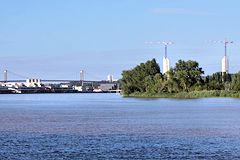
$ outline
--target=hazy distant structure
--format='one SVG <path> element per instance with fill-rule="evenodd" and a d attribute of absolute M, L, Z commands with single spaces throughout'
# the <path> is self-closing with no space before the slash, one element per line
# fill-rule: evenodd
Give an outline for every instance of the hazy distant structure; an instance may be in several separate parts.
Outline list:
<path fill-rule="evenodd" d="M 25 84 L 27 88 L 28 87 L 41 87 L 41 80 L 39 79 L 27 79 Z"/>
<path fill-rule="evenodd" d="M 113 82 L 113 75 L 110 75 L 110 73 L 107 77 L 107 81 L 109 82 Z"/>
<path fill-rule="evenodd" d="M 168 50 L 166 49 L 168 49 L 168 45 L 173 44 L 173 42 L 161 42 L 164 44 L 165 48 L 165 53 L 163 59 L 163 74 L 169 71 L 170 69 L 170 60 L 168 58 L 167 54 Z"/>
<path fill-rule="evenodd" d="M 84 72 L 85 74 L 84 70 L 81 70 L 80 73 L 80 82 L 83 84 L 81 84 L 83 87 L 84 77 Z"/>
<path fill-rule="evenodd" d="M 4 82 L 7 82 L 8 80 L 8 71 L 6 69 L 4 72 Z"/>

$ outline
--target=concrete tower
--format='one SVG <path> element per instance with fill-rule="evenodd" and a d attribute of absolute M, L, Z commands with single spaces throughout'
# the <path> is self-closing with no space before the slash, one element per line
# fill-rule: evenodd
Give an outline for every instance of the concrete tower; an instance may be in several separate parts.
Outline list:
<path fill-rule="evenodd" d="M 82 70 L 80 72 L 80 80 L 82 87 L 84 83 L 84 76 L 85 72 L 86 71 Z"/>
<path fill-rule="evenodd" d="M 4 72 L 4 82 L 7 82 L 8 80 L 8 71 L 6 69 Z"/>
<path fill-rule="evenodd" d="M 167 57 L 163 57 L 163 74 L 164 74 L 170 70 L 170 62 L 168 58 Z"/>
<path fill-rule="evenodd" d="M 229 62 L 227 54 L 227 45 L 231 43 L 233 43 L 233 41 L 228 41 L 226 40 L 221 42 L 224 43 L 225 53 L 224 52 L 224 57 L 222 59 L 222 75 L 228 74 L 229 72 Z"/>
<path fill-rule="evenodd" d="M 163 62 L 162 73 L 164 74 L 170 70 L 170 60 L 168 58 L 167 53 L 168 45 L 170 45 L 174 43 L 172 42 L 153 42 L 149 41 L 151 42 L 145 42 L 148 44 L 155 44 L 160 45 L 158 44 L 162 45 L 162 43 L 165 47 L 165 54 L 163 58 Z"/>
<path fill-rule="evenodd" d="M 163 74 L 164 74 L 170 70 L 170 61 L 167 56 L 167 49 L 168 45 L 173 44 L 172 42 L 163 42 L 163 43 L 165 46 L 165 54 L 163 58 Z"/>
<path fill-rule="evenodd" d="M 225 55 L 222 59 L 222 73 L 224 74 L 227 73 L 225 74 L 229 73 L 229 63 L 227 55 L 226 57 Z"/>

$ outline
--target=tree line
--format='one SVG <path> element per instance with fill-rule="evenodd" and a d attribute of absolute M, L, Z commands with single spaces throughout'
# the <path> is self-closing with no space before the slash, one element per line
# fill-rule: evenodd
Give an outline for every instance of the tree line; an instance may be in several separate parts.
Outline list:
<path fill-rule="evenodd" d="M 232 74 L 223 74 L 219 72 L 207 76 L 203 76 L 205 71 L 200 67 L 198 62 L 191 60 L 186 61 L 180 60 L 176 63 L 174 67 L 170 69 L 167 73 L 163 74 L 161 73 L 160 68 L 158 64 L 154 58 L 144 63 L 142 63 L 130 70 L 126 70 L 122 72 L 121 87 L 122 91 L 124 95 L 129 95 L 133 93 L 149 93 L 154 94 L 169 93 L 167 94 L 184 92 L 201 91 L 223 90 L 226 91 L 240 91 L 240 73 Z"/>

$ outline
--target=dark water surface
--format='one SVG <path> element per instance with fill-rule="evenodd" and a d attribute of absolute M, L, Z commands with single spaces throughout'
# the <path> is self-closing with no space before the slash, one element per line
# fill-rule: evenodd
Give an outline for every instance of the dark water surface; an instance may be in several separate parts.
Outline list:
<path fill-rule="evenodd" d="M 121 96 L 113 94 L 34 94 L 30 95 L 0 95 L 0 159 L 13 159 L 20 160 L 25 159 L 29 160 L 36 159 L 129 159 L 240 159 L 240 99 L 217 98 L 185 100 L 169 99 L 145 99 L 123 98 Z"/>

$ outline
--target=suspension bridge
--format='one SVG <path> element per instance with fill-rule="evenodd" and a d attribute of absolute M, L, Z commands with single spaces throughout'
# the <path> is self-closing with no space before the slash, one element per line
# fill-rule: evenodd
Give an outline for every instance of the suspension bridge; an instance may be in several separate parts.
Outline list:
<path fill-rule="evenodd" d="M 86 74 L 90 75 L 88 73 L 83 70 L 80 71 L 80 78 L 79 80 L 73 79 L 46 79 L 36 78 L 28 77 L 24 75 L 17 73 L 14 72 L 9 70 L 4 70 L 3 75 L 3 80 L 0 80 L 0 83 L 21 83 L 26 82 L 27 79 L 39 79 L 44 83 L 77 83 L 110 83 L 115 83 L 118 81 L 114 81 L 98 80 L 85 80 L 85 76 Z M 10 79 L 11 76 L 15 77 L 14 79 Z M 95 76 L 94 78 L 96 78 Z"/>
<path fill-rule="evenodd" d="M 113 81 L 112 78 L 109 80 L 85 80 L 85 76 L 86 72 L 82 70 L 80 72 L 80 78 L 79 80 L 73 79 L 47 79 L 31 78 L 9 70 L 5 70 L 3 73 L 4 80 L 0 81 L 1 85 L 0 86 L 0 94 L 7 93 L 118 93 L 122 90 L 119 89 L 119 82 L 117 81 Z M 14 79 L 9 79 L 9 76 L 10 74 L 10 77 L 14 77 Z"/>

